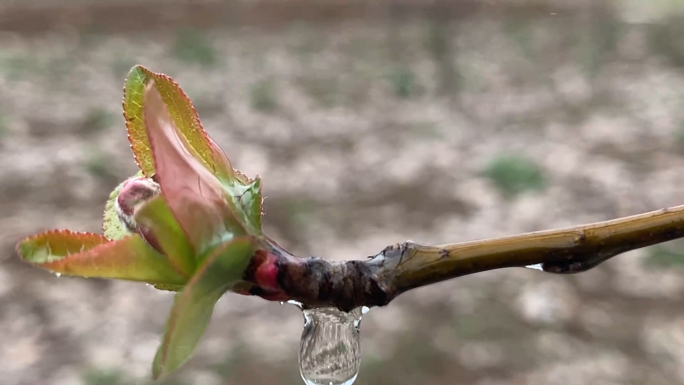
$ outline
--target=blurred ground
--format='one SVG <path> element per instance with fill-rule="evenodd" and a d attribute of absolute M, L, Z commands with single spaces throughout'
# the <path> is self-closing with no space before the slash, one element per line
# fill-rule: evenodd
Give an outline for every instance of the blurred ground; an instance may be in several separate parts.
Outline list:
<path fill-rule="evenodd" d="M 386 4 L 349 11 L 350 17 L 295 18 L 277 24 L 221 23 L 220 14 L 203 30 L 201 20 L 187 23 L 168 0 L 172 23 L 140 25 L 129 30 L 101 15 L 75 27 L 46 23 L 58 2 L 7 2 L 0 9 L 0 376 L 3 384 L 145 384 L 172 296 L 138 284 L 56 277 L 19 262 L 12 247 L 20 237 L 51 228 L 98 231 L 103 203 L 116 184 L 135 172 L 120 112 L 121 88 L 127 71 L 136 62 L 174 77 L 192 98 L 208 131 L 242 172 L 264 178 L 267 232 L 295 253 L 337 259 L 365 258 L 389 244 L 409 239 L 426 244 L 471 240 L 604 220 L 684 203 L 684 59 L 682 1 L 618 2 L 597 7 L 558 8 L 526 2 L 493 2 L 459 15 L 424 2 L 412 18 Z M 684 260 L 679 242 L 624 254 L 590 272 L 574 276 L 554 276 L 531 270 L 509 269 L 466 277 L 407 293 L 386 308 L 371 309 L 362 324 L 363 367 L 356 384 L 573 384 L 684 383 Z M 300 384 L 296 355 L 302 320 L 296 308 L 229 294 L 219 304 L 208 332 L 191 362 L 166 384 Z M 85 16 L 92 2 L 69 2 Z"/>

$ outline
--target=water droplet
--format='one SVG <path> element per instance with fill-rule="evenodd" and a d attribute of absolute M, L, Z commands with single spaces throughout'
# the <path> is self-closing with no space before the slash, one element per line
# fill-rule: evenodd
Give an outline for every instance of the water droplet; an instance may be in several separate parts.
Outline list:
<path fill-rule="evenodd" d="M 357 308 L 347 313 L 334 308 L 303 309 L 304 323 L 299 355 L 300 373 L 306 385 L 352 385 L 358 374 L 360 366 L 360 323 L 363 312 L 361 308 Z"/>
<path fill-rule="evenodd" d="M 57 277 L 61 277 L 62 274 L 58 272 L 57 272 L 53 274 Z"/>
<path fill-rule="evenodd" d="M 367 314 L 370 310 L 370 308 L 365 306 L 362 306 L 361 308 L 361 312 L 363 315 Z"/>
<path fill-rule="evenodd" d="M 301 309 L 303 306 L 304 305 L 300 302 L 293 300 L 288 300 L 287 303 L 293 305 L 294 305 Z M 282 302 L 281 303 L 282 305 Z"/>
<path fill-rule="evenodd" d="M 525 266 L 525 268 L 537 270 L 542 271 L 544 271 L 543 267 L 541 263 L 539 263 L 537 264 L 529 265 Z"/>

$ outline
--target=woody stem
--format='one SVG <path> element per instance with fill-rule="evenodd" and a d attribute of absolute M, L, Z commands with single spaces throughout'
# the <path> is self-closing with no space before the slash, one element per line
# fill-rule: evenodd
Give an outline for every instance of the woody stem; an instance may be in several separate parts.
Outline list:
<path fill-rule="evenodd" d="M 426 246 L 408 242 L 387 247 L 379 253 L 365 260 L 329 262 L 319 258 L 297 258 L 267 238 L 252 259 L 243 279 L 253 285 L 250 293 L 271 300 L 295 300 L 310 308 L 330 306 L 349 311 L 360 306 L 383 306 L 402 293 L 412 289 L 465 275 L 507 267 L 521 267 L 538 264 L 543 271 L 558 274 L 570 274 L 586 271 L 611 258 L 624 252 L 684 237 L 684 205 L 638 215 L 564 229 L 533 232 L 514 236 L 434 246 Z"/>

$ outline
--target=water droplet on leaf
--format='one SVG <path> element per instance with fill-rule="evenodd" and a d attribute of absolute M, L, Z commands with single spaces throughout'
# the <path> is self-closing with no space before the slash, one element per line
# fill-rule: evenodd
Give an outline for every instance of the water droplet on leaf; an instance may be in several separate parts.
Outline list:
<path fill-rule="evenodd" d="M 357 308 L 347 313 L 334 308 L 304 309 L 304 328 L 301 341 L 299 355 L 300 373 L 306 385 L 352 385 L 357 377 L 360 366 L 360 323 L 363 312 L 362 308 Z"/>

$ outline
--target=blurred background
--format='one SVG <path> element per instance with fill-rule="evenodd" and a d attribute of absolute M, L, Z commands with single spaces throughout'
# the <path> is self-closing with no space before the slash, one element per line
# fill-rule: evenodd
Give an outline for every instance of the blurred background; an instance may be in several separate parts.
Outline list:
<path fill-rule="evenodd" d="M 266 231 L 294 253 L 336 259 L 360 259 L 407 239 L 426 244 L 463 241 L 605 220 L 684 203 L 684 0 L 560 1 L 546 0 L 419 1 L 302 0 L 188 1 L 4 0 L 0 2 L 0 377 L 4 385 L 149 385 L 150 367 L 173 296 L 141 284 L 54 276 L 20 262 L 12 248 L 20 237 L 55 227 L 98 232 L 108 192 L 136 170 L 127 142 L 121 111 L 122 86 L 128 70 L 136 63 L 174 77 L 193 100 L 208 131 L 243 173 L 262 176 L 266 191 Z M 372 309 L 362 324 L 363 365 L 356 384 L 684 384 L 684 243 L 673 242 L 624 254 L 587 273 L 560 277 L 526 269 L 506 269 L 461 278 L 406 293 L 386 307 Z M 191 361 L 163 385 L 300 384 L 297 355 L 303 317 L 295 307 L 229 294 L 217 306 L 210 328 Z"/>

